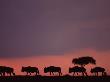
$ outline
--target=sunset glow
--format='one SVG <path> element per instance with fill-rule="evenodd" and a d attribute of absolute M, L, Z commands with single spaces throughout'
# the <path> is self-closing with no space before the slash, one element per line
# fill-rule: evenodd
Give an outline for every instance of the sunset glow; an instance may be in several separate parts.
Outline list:
<path fill-rule="evenodd" d="M 93 50 L 89 49 L 86 49 L 82 50 L 74 52 L 67 53 L 56 56 L 58 55 L 56 55 L 48 56 L 50 55 L 46 56 L 36 56 L 24 58 L 6 59 L 1 59 L 0 61 L 0 65 L 4 65 L 13 67 L 15 70 L 16 74 L 21 75 L 22 75 L 26 74 L 21 72 L 21 67 L 24 66 L 34 66 L 39 68 L 40 72 L 40 74 L 44 75 L 48 75 L 49 74 L 44 74 L 44 67 L 51 66 L 51 65 L 54 66 L 58 66 L 62 68 L 63 75 L 68 74 L 68 71 L 69 67 L 73 67 L 74 65 L 72 63 L 72 59 L 75 58 L 83 56 L 89 56 L 87 55 L 94 57 L 96 60 L 96 65 L 87 65 L 86 67 L 89 74 L 90 74 L 90 69 L 96 66 L 100 66 L 105 67 L 107 72 L 109 73 L 107 74 L 110 74 L 110 70 L 109 68 L 110 66 L 109 61 L 110 55 L 109 57 L 110 51 L 104 52 L 100 52 Z"/>

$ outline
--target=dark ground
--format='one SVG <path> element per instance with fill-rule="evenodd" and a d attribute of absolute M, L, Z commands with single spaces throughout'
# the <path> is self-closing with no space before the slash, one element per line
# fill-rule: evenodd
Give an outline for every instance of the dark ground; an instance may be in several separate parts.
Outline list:
<path fill-rule="evenodd" d="M 50 76 L 52 77 L 48 76 L 13 76 L 9 77 L 11 76 L 7 76 L 5 77 L 0 77 L 0 82 L 24 82 L 22 81 L 27 82 L 110 82 L 110 76 L 100 77 L 102 76 L 98 77 L 92 76 L 86 77 L 76 76 L 78 77 L 66 76 L 59 76 L 61 77 L 55 76 Z"/>

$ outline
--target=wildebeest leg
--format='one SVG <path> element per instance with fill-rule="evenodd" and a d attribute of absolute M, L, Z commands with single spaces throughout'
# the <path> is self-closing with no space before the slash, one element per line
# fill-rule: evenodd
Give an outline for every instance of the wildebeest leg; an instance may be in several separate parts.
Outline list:
<path fill-rule="evenodd" d="M 75 72 L 73 72 L 73 77 L 75 74 Z"/>
<path fill-rule="evenodd" d="M 94 72 L 95 76 L 97 76 L 97 74 L 98 73 Z"/>
<path fill-rule="evenodd" d="M 36 73 L 35 71 L 36 75 L 38 75 L 37 71 Z"/>
<path fill-rule="evenodd" d="M 1 77 L 2 75 L 2 73 L 0 73 Z"/>
<path fill-rule="evenodd" d="M 5 72 L 3 72 L 3 76 L 5 76 Z"/>
<path fill-rule="evenodd" d="M 2 77 L 2 71 L 0 74 Z"/>
<path fill-rule="evenodd" d="M 31 77 L 31 72 L 29 72 L 29 73 Z"/>
<path fill-rule="evenodd" d="M 27 72 L 27 76 L 28 74 L 30 72 Z"/>
<path fill-rule="evenodd" d="M 61 73 L 61 72 L 58 72 L 60 77 Z"/>
<path fill-rule="evenodd" d="M 1 77 L 1 73 L 0 71 L 0 75 Z"/>
<path fill-rule="evenodd" d="M 96 76 L 98 76 L 98 72 L 96 72 Z"/>
<path fill-rule="evenodd" d="M 9 74 L 11 77 L 11 72 Z"/>
<path fill-rule="evenodd" d="M 84 72 L 85 75 L 88 76 L 87 73 L 88 72 Z"/>
<path fill-rule="evenodd" d="M 15 75 L 14 71 L 13 73 L 12 73 L 14 77 Z"/>
<path fill-rule="evenodd" d="M 37 74 L 39 75 L 39 70 L 37 70 Z"/>
<path fill-rule="evenodd" d="M 104 72 L 102 72 L 102 76 L 104 76 Z"/>
<path fill-rule="evenodd" d="M 62 72 L 60 72 L 60 77 L 62 74 Z"/>
<path fill-rule="evenodd" d="M 38 72 L 37 70 L 36 75 L 39 75 L 39 71 Z"/>
<path fill-rule="evenodd" d="M 3 76 L 3 73 L 1 73 L 1 76 Z"/>
<path fill-rule="evenodd" d="M 103 72 L 104 76 L 107 76 L 107 73 L 105 72 Z"/>
<path fill-rule="evenodd" d="M 50 71 L 50 75 L 51 77 L 51 73 Z"/>
<path fill-rule="evenodd" d="M 84 72 L 82 72 L 82 76 L 84 76 Z"/>
<path fill-rule="evenodd" d="M 54 72 L 52 72 L 52 75 L 54 75 Z"/>

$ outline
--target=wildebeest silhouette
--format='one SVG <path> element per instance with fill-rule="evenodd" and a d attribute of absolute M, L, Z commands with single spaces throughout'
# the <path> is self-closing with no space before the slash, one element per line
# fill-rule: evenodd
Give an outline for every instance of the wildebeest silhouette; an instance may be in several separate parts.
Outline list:
<path fill-rule="evenodd" d="M 58 76 L 62 75 L 61 68 L 60 67 L 50 66 L 49 67 L 45 67 L 44 69 L 44 73 L 50 72 L 49 73 L 51 74 L 49 75 L 54 75 L 55 71 L 56 72 L 60 75 Z"/>
<path fill-rule="evenodd" d="M 95 67 L 91 69 L 91 73 L 94 73 L 96 77 L 97 75 L 98 77 L 98 73 L 101 72 L 102 74 L 102 76 L 106 76 L 105 68 L 99 67 Z"/>
<path fill-rule="evenodd" d="M 0 74 L 1 76 L 5 76 L 6 74 L 12 76 L 12 75 L 15 76 L 14 69 L 10 67 L 2 66 L 0 66 Z"/>
<path fill-rule="evenodd" d="M 73 76 L 77 73 L 78 76 L 78 73 L 82 73 L 82 76 L 87 76 L 87 73 L 85 68 L 83 67 L 75 66 L 71 68 L 69 68 L 69 73 L 73 73 Z"/>
<path fill-rule="evenodd" d="M 28 74 L 26 75 L 31 75 L 31 73 L 36 73 L 36 75 L 39 75 L 39 69 L 36 67 L 26 66 L 28 67 L 22 67 L 21 72 L 26 72 Z"/>

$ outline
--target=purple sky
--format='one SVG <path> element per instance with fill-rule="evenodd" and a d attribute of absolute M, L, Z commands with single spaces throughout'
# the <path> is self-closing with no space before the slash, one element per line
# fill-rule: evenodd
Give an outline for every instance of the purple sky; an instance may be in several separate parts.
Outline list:
<path fill-rule="evenodd" d="M 44 54 L 62 54 L 69 51 L 73 51 L 82 49 L 86 48 L 90 48 L 92 49 L 101 51 L 110 50 L 110 0 L 0 0 L 0 57 L 17 57 L 28 56 Z"/>

